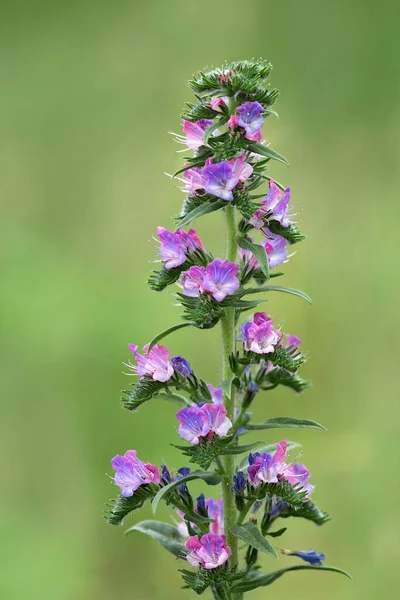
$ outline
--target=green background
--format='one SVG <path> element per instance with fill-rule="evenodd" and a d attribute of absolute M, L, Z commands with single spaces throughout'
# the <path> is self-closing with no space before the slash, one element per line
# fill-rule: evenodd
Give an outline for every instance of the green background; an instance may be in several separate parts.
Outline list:
<path fill-rule="evenodd" d="M 315 300 L 312 308 L 298 298 L 274 296 L 266 307 L 288 332 L 300 335 L 310 359 L 301 372 L 315 386 L 300 397 L 287 390 L 257 399 L 256 418 L 285 415 L 315 418 L 327 426 L 328 432 L 296 432 L 314 480 L 316 502 L 335 517 L 323 528 L 295 521 L 279 543 L 294 549 L 316 549 L 327 554 L 327 564 L 339 565 L 354 574 L 353 583 L 336 574 L 292 573 L 269 588 L 251 593 L 254 600 L 274 595 L 301 600 L 366 600 L 397 597 L 399 553 L 398 464 L 398 350 L 397 203 L 400 119 L 398 4 L 362 0 L 312 1 L 126 1 L 1 2 L 0 71 L 0 176 L 2 219 L 0 240 L 3 271 L 1 466 L 0 527 L 0 596 L 6 600 L 152 600 L 189 598 L 191 593 L 181 590 L 176 561 L 153 541 L 138 534 L 123 538 L 123 528 L 113 528 L 102 520 L 103 503 L 117 492 L 108 479 L 110 457 L 135 447 L 144 460 L 180 467 L 180 455 L 168 444 L 176 442 L 174 408 L 155 399 L 134 415 L 119 408 L 119 390 L 128 383 L 121 373 L 129 342 L 143 343 L 180 318 L 171 294 L 150 292 L 145 281 L 157 252 L 151 239 L 158 224 L 172 227 L 171 216 L 179 210 L 183 195 L 165 175 L 179 168 L 181 158 L 168 131 L 179 131 L 181 107 L 191 96 L 186 81 L 201 67 L 239 58 L 262 56 L 273 62 L 272 84 L 283 91 L 277 107 L 281 119 L 268 118 L 264 137 L 290 160 L 290 169 L 273 164 L 271 174 L 291 186 L 302 229 L 308 236 L 287 267 L 284 284 L 305 289 Z M 216 384 L 219 376 L 219 332 L 181 331 L 169 339 L 172 352 L 186 355 L 200 376 Z M 215 255 L 223 250 L 223 216 L 218 212 L 196 224 L 201 236 Z M 128 522 L 151 516 L 148 508 Z M 265 441 L 277 441 L 279 434 L 266 434 Z M 265 570 L 278 566 L 266 557 Z M 279 567 L 296 561 L 282 557 Z M 159 516 L 171 519 L 163 508 Z"/>

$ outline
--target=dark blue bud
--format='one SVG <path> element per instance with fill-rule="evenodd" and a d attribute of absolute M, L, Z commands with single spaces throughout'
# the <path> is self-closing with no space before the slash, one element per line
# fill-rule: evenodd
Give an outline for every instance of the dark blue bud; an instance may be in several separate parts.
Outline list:
<path fill-rule="evenodd" d="M 259 500 L 255 502 L 254 503 L 251 510 L 252 514 L 256 514 L 262 505 L 263 501 Z"/>
<path fill-rule="evenodd" d="M 207 513 L 207 510 L 205 502 L 205 498 L 204 494 L 200 494 L 200 495 L 197 499 L 197 510 L 199 514 L 203 514 Z"/>
<path fill-rule="evenodd" d="M 260 453 L 257 452 L 253 454 L 251 452 L 248 457 L 248 461 L 250 466 L 254 464 L 256 458 L 260 456 Z"/>
<path fill-rule="evenodd" d="M 177 470 L 180 476 L 175 477 L 175 481 L 179 480 L 186 476 L 190 474 L 190 468 L 186 467 L 183 467 Z M 188 490 L 185 482 L 182 484 L 177 486 L 177 488 L 179 492 L 182 496 L 184 496 L 188 494 Z"/>
<path fill-rule="evenodd" d="M 233 489 L 236 494 L 242 494 L 246 488 L 246 479 L 244 474 L 242 471 L 238 471 L 238 472 L 233 478 L 234 486 L 233 484 Z"/>
<path fill-rule="evenodd" d="M 170 473 L 166 465 L 164 463 L 161 468 L 161 476 L 164 483 L 168 484 L 172 482 L 172 478 Z"/>
<path fill-rule="evenodd" d="M 251 383 L 250 381 L 247 387 L 247 390 L 251 393 L 256 393 L 259 391 L 259 387 L 255 382 L 251 381 Z"/>
<path fill-rule="evenodd" d="M 302 551 L 296 551 L 282 550 L 283 553 L 289 555 L 298 557 L 312 565 L 322 566 L 322 562 L 325 558 L 325 555 L 323 553 L 319 553 L 314 550 Z"/>
<path fill-rule="evenodd" d="M 178 355 L 173 357 L 172 356 L 171 362 L 175 371 L 181 374 L 186 377 L 188 377 L 192 375 L 192 370 L 190 366 L 190 365 L 186 359 Z"/>

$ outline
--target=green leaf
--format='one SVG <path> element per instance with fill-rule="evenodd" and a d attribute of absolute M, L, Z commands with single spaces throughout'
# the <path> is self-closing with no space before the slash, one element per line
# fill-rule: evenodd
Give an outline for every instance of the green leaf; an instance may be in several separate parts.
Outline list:
<path fill-rule="evenodd" d="M 157 541 L 167 550 L 177 557 L 184 558 L 187 553 L 184 544 L 184 539 L 180 534 L 176 528 L 169 524 L 153 520 L 146 520 L 138 523 L 126 530 L 125 535 L 127 535 L 132 532 L 137 531 L 141 532 L 151 537 Z"/>
<path fill-rule="evenodd" d="M 308 302 L 308 303 L 312 304 L 311 298 L 304 292 L 300 290 L 294 288 L 282 286 L 265 286 L 257 288 L 251 288 L 246 290 L 245 294 L 255 294 L 265 292 L 271 292 L 275 291 L 290 294 L 302 298 Z"/>
<path fill-rule="evenodd" d="M 247 592 L 262 586 L 266 586 L 274 582 L 287 572 L 303 570 L 314 570 L 339 573 L 344 575 L 350 579 L 352 579 L 348 573 L 341 569 L 335 567 L 329 566 L 298 565 L 296 565 L 281 569 L 271 573 L 265 574 L 255 571 L 248 577 L 232 587 L 232 593 L 240 593 Z"/>
<path fill-rule="evenodd" d="M 188 214 L 179 219 L 179 227 L 183 227 L 188 225 L 194 220 L 209 213 L 216 211 L 223 208 L 227 205 L 226 201 L 220 200 L 219 201 L 207 202 L 204 203 L 190 211 Z"/>
<path fill-rule="evenodd" d="M 263 246 L 257 244 L 253 244 L 248 238 L 242 235 L 237 235 L 237 242 L 240 247 L 247 250 L 251 251 L 256 258 L 263 273 L 267 280 L 270 276 L 269 271 L 268 258 L 267 254 Z"/>
<path fill-rule="evenodd" d="M 258 449 L 259 454 L 268 453 L 272 453 L 276 452 L 276 444 L 269 444 Z M 288 452 L 294 449 L 301 447 L 301 444 L 292 441 L 288 441 L 287 446 L 287 450 Z M 247 456 L 240 464 L 238 470 L 242 471 L 248 467 L 248 461 Z"/>
<path fill-rule="evenodd" d="M 240 454 L 244 452 L 248 452 L 263 443 L 259 441 L 254 443 L 239 446 L 237 445 L 228 446 L 222 450 L 221 449 L 220 455 L 236 455 Z"/>
<path fill-rule="evenodd" d="M 156 344 L 162 339 L 166 337 L 175 331 L 190 326 L 195 326 L 194 322 L 188 321 L 190 322 L 185 322 L 177 324 L 165 330 L 153 338 L 150 343 L 148 349 L 148 351 L 150 351 L 152 347 Z"/>
<path fill-rule="evenodd" d="M 268 540 L 264 538 L 256 525 L 251 522 L 249 522 L 243 525 L 237 525 L 230 529 L 231 534 L 237 537 L 253 547 L 257 550 L 269 555 L 277 559 L 277 555 L 275 550 Z"/>
<path fill-rule="evenodd" d="M 172 482 L 166 486 L 162 487 L 153 499 L 152 504 L 153 513 L 155 513 L 160 500 L 167 494 L 175 488 L 180 485 L 196 479 L 201 479 L 209 485 L 216 485 L 222 481 L 222 477 L 216 473 L 212 472 L 198 470 L 178 480 Z"/>
<path fill-rule="evenodd" d="M 269 532 L 266 534 L 274 538 L 282 536 L 286 531 L 288 529 L 285 527 L 283 528 L 273 532 Z"/>
<path fill-rule="evenodd" d="M 271 148 L 262 144 L 256 142 L 246 143 L 246 148 L 252 152 L 256 153 L 271 159 L 279 161 L 288 166 L 289 164 L 286 158 Z"/>
<path fill-rule="evenodd" d="M 267 420 L 261 423 L 255 424 L 246 424 L 246 429 L 251 430 L 258 430 L 288 428 L 309 428 L 320 429 L 325 430 L 326 428 L 321 425 L 317 422 L 312 420 L 295 418 L 289 417 L 275 417 Z"/>
<path fill-rule="evenodd" d="M 279 518 L 287 518 L 292 517 L 303 518 L 312 522 L 318 525 L 323 525 L 331 519 L 330 515 L 326 512 L 322 510 L 313 503 L 309 498 L 302 506 L 296 508 L 289 505 L 283 508 L 279 515 Z"/>

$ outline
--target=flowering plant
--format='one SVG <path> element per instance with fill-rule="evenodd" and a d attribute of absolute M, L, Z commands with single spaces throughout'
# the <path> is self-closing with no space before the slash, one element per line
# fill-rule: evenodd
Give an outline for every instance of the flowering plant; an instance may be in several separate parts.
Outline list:
<path fill-rule="evenodd" d="M 149 535 L 182 561 L 181 571 L 185 586 L 200 594 L 209 589 L 217 600 L 241 599 L 245 592 L 271 584 L 289 571 L 311 569 L 346 573 L 338 568 L 323 566 L 324 554 L 312 550 L 279 549 L 282 555 L 300 558 L 304 562 L 265 573 L 260 568 L 259 557 L 261 553 L 277 559 L 276 541 L 286 532 L 286 527 L 276 528 L 279 519 L 302 518 L 321 526 L 330 517 L 313 502 L 309 470 L 288 455 L 298 444 L 284 440 L 261 447 L 262 443 L 241 443 L 247 432 L 291 428 L 324 429 L 318 422 L 302 418 L 274 417 L 259 423 L 252 423 L 250 410 L 258 395 L 283 385 L 299 394 L 309 385 L 297 373 L 305 359 L 298 336 L 283 333 L 272 317 L 264 312 L 257 312 L 247 319 L 242 314 L 254 310 L 262 301 L 259 294 L 277 292 L 288 293 L 310 301 L 306 294 L 293 288 L 269 284 L 271 280 L 284 274 L 275 269 L 288 261 L 288 248 L 304 239 L 293 219 L 289 189 L 271 178 L 268 170 L 273 160 L 286 163 L 286 159 L 262 141 L 262 127 L 279 93 L 269 87 L 270 64 L 261 60 L 235 62 L 223 68 L 200 73 L 189 82 L 198 102 L 187 105 L 183 115 L 183 133 L 175 138 L 193 152 L 175 175 L 187 195 L 173 232 L 158 226 L 160 269 L 151 274 L 148 285 L 158 292 L 173 284 L 179 284 L 177 299 L 183 310 L 183 321 L 158 335 L 140 351 L 137 345 L 128 345 L 133 361 L 126 364 L 137 378 L 123 396 L 123 407 L 133 411 L 156 396 L 179 404 L 177 434 L 187 443 L 176 446 L 190 463 L 199 466 L 193 470 L 186 466 L 174 470 L 166 465 L 159 467 L 139 459 L 134 449 L 113 457 L 114 482 L 120 489 L 120 496 L 108 506 L 107 520 L 112 524 L 120 524 L 127 515 L 149 501 L 155 512 L 161 500 L 176 510 L 176 525 L 150 520 L 141 522 L 128 529 Z M 217 388 L 199 378 L 186 358 L 173 355 L 160 341 L 182 327 L 211 328 L 219 323 L 222 331 L 222 380 Z M 227 233 L 226 257 L 214 257 L 205 247 L 194 229 L 185 230 L 196 219 L 217 211 L 225 216 Z M 192 497 L 189 483 L 199 479 L 209 486 L 220 486 L 221 498 Z M 268 192 L 255 193 L 265 183 Z M 243 454 L 241 462 L 234 459 Z"/>

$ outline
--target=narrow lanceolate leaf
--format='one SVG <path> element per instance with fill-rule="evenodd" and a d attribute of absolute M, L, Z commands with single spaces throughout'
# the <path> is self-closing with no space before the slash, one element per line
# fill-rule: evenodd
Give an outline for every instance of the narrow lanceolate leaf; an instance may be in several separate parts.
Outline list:
<path fill-rule="evenodd" d="M 277 559 L 277 555 L 275 550 L 268 540 L 264 538 L 256 525 L 251 522 L 249 522 L 243 525 L 237 525 L 230 529 L 231 534 L 237 537 L 253 547 L 257 550 L 265 553 Z"/>
<path fill-rule="evenodd" d="M 207 129 L 206 130 L 204 134 L 203 143 L 205 145 L 207 145 L 210 137 L 216 130 L 227 122 L 229 118 L 230 117 L 226 115 L 226 116 L 221 117 L 216 123 Z"/>
<path fill-rule="evenodd" d="M 151 537 L 160 543 L 163 547 L 174 555 L 183 558 L 187 553 L 184 544 L 184 539 L 180 534 L 176 528 L 169 524 L 153 520 L 146 520 L 138 523 L 126 530 L 125 535 L 137 531 L 145 534 Z"/>
<path fill-rule="evenodd" d="M 232 593 L 241 593 L 253 590 L 259 587 L 270 585 L 286 573 L 292 571 L 309 570 L 313 570 L 329 572 L 335 572 L 344 575 L 350 579 L 352 579 L 348 573 L 341 569 L 335 567 L 329 566 L 298 565 L 287 567 L 268 574 L 263 574 L 259 572 L 254 572 L 246 578 L 232 587 Z"/>
<path fill-rule="evenodd" d="M 267 280 L 270 276 L 269 271 L 268 258 L 267 254 L 263 246 L 257 244 L 253 244 L 248 238 L 240 234 L 237 238 L 237 242 L 240 247 L 247 250 L 251 251 L 257 260 L 260 268 Z"/>
<path fill-rule="evenodd" d="M 252 152 L 256 153 L 271 159 L 276 160 L 283 163 L 288 166 L 289 164 L 286 158 L 271 148 L 262 144 L 255 142 L 246 143 L 246 148 Z"/>
<path fill-rule="evenodd" d="M 267 453 L 275 453 L 277 448 L 276 444 L 270 444 L 260 448 L 257 450 L 260 454 Z M 302 444 L 292 441 L 288 441 L 287 446 L 287 450 L 288 452 L 294 449 L 300 448 Z M 248 459 L 247 457 L 242 460 L 239 466 L 238 470 L 242 471 L 246 469 L 249 465 L 248 464 Z"/>
<path fill-rule="evenodd" d="M 249 444 L 238 446 L 236 445 L 228 446 L 221 450 L 220 454 L 223 455 L 237 455 L 246 452 L 248 452 L 263 443 L 264 442 L 257 442 Z"/>
<path fill-rule="evenodd" d="M 221 476 L 216 473 L 212 472 L 204 471 L 197 470 L 192 473 L 161 488 L 152 501 L 152 505 L 153 513 L 155 513 L 160 500 L 167 494 L 175 488 L 180 485 L 196 479 L 201 479 L 209 485 L 216 485 L 221 482 Z"/>
<path fill-rule="evenodd" d="M 190 326 L 195 326 L 194 322 L 188 321 L 190 322 L 183 322 L 170 327 L 159 334 L 152 339 L 149 345 L 148 351 L 150 351 L 152 347 L 156 344 L 162 339 L 166 337 L 175 331 Z"/>
<path fill-rule="evenodd" d="M 311 428 L 324 430 L 327 429 L 317 422 L 312 420 L 288 417 L 275 417 L 267 420 L 261 423 L 255 424 L 247 424 L 245 429 L 252 430 L 257 430 L 289 428 Z"/>
<path fill-rule="evenodd" d="M 179 226 L 182 227 L 189 225 L 193 221 L 198 218 L 207 214 L 221 209 L 227 205 L 226 201 L 220 200 L 219 201 L 205 202 L 199 206 L 195 208 L 183 217 L 179 219 Z"/>
<path fill-rule="evenodd" d="M 139 487 L 131 497 L 118 496 L 112 503 L 108 504 L 105 517 L 108 522 L 113 525 L 120 525 L 125 517 L 130 513 L 142 507 L 145 502 L 154 498 L 158 490 L 158 486 L 145 484 Z"/>
<path fill-rule="evenodd" d="M 264 286 L 257 288 L 251 288 L 246 290 L 245 294 L 255 294 L 265 292 L 280 292 L 290 294 L 302 298 L 311 304 L 312 302 L 311 298 L 304 292 L 300 290 L 294 288 L 282 286 Z"/>

